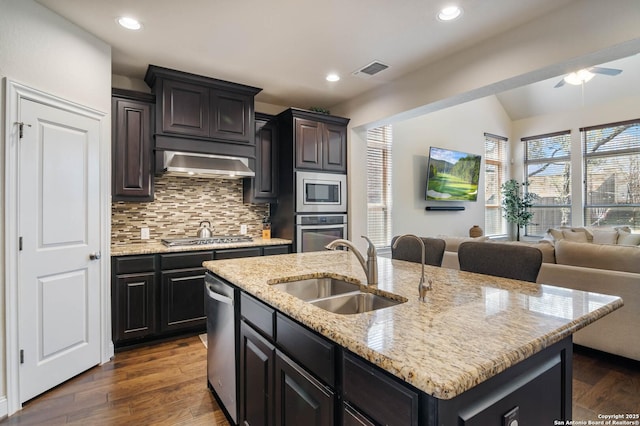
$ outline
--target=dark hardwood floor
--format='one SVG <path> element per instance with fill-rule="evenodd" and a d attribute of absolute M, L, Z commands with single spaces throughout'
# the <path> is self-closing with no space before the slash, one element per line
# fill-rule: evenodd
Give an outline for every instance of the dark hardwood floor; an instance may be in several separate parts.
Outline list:
<path fill-rule="evenodd" d="M 27 403 L 21 411 L 10 418 L 0 421 L 0 425 L 55 425 L 68 424 L 91 425 L 229 425 L 222 412 L 206 386 L 206 351 L 198 335 L 116 353 L 115 359 L 104 365 L 93 368 Z M 574 353 L 573 406 L 573 420 L 598 420 L 597 414 L 613 414 L 636 413 L 640 412 L 640 363 L 577 347 Z"/>

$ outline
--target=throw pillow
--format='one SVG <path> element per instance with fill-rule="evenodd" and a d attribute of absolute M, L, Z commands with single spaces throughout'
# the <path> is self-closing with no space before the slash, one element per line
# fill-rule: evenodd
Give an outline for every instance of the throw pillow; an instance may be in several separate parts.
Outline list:
<path fill-rule="evenodd" d="M 549 229 L 548 229 L 547 233 L 551 235 L 551 236 L 555 241 L 563 239 L 563 230 L 561 229 L 551 228 Z"/>
<path fill-rule="evenodd" d="M 568 240 L 566 241 L 577 242 L 582 242 L 587 243 L 588 241 L 586 232 L 576 232 L 569 230 L 562 230 L 563 238 L 564 239 Z"/>
<path fill-rule="evenodd" d="M 633 246 L 640 246 L 640 234 L 635 234 L 618 229 L 618 245 Z"/>
<path fill-rule="evenodd" d="M 615 229 L 603 230 L 595 229 L 592 230 L 593 238 L 593 243 L 598 244 L 611 244 L 609 245 L 616 244 L 618 238 L 618 233 Z"/>

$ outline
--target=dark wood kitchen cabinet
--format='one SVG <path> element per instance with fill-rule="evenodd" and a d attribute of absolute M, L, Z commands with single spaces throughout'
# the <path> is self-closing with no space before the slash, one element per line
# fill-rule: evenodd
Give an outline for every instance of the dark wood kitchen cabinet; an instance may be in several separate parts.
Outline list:
<path fill-rule="evenodd" d="M 281 113 L 278 117 L 282 129 L 280 142 L 282 146 L 281 150 L 290 150 L 296 154 L 293 156 L 295 169 L 304 169 L 333 172 L 346 173 L 347 165 L 347 126 L 349 119 L 302 110 L 292 108 Z"/>
<path fill-rule="evenodd" d="M 334 411 L 336 396 L 334 392 L 316 379 L 298 364 L 277 349 L 275 363 L 275 375 L 276 379 L 275 392 L 275 411 L 276 425 L 296 425 L 301 424 L 317 426 L 330 426 L 334 424 Z"/>
<path fill-rule="evenodd" d="M 153 95 L 118 89 L 112 89 L 112 201 L 153 201 L 152 146 L 153 139 L 152 132 L 153 106 L 155 101 Z"/>
<path fill-rule="evenodd" d="M 206 271 L 201 265 L 205 261 L 216 259 L 228 259 L 255 256 L 266 256 L 291 252 L 291 245 L 278 245 L 262 246 L 141 255 L 116 256 L 112 257 L 112 333 L 115 346 L 121 347 L 170 336 L 204 331 L 206 327 L 204 285 L 204 278 Z"/>
<path fill-rule="evenodd" d="M 200 329 L 206 326 L 204 287 L 205 268 L 201 267 L 203 262 L 213 259 L 213 253 L 209 251 L 190 253 L 173 253 L 160 255 L 161 270 L 160 275 L 161 292 L 160 301 L 160 332 L 170 332 L 179 330 Z"/>
<path fill-rule="evenodd" d="M 124 342 L 136 339 L 140 339 L 155 334 L 157 330 L 156 319 L 156 305 L 155 301 L 156 291 L 155 264 L 155 256 L 151 255 L 116 257 L 112 258 L 112 331 L 114 342 Z"/>
<path fill-rule="evenodd" d="M 145 81 L 152 89 L 156 96 L 156 114 L 155 147 L 156 151 L 169 150 L 180 150 L 225 155 L 235 155 L 254 158 L 255 154 L 254 135 L 254 97 L 261 89 L 249 86 L 150 65 L 145 76 Z"/>
<path fill-rule="evenodd" d="M 276 201 L 279 193 L 279 175 L 278 132 L 277 124 L 272 116 L 256 113 L 255 118 L 255 139 L 256 149 L 255 172 L 255 178 L 248 179 L 244 179 L 244 201 L 248 203 L 268 203 Z"/>

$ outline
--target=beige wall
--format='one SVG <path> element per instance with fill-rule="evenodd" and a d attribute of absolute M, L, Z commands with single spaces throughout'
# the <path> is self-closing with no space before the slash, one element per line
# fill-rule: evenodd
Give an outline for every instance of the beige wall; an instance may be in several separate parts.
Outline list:
<path fill-rule="evenodd" d="M 108 45 L 31 0 L 0 0 L 0 77 L 3 81 L 0 90 L 0 126 L 4 126 L 5 106 L 5 88 L 7 78 L 37 89 L 110 114 L 111 50 Z M 5 346 L 6 342 L 5 325 L 5 248 L 3 243 L 0 247 L 0 348 L 0 370 L 2 374 L 0 381 L 0 415 L 6 414 L 6 373 Z M 4 205 L 4 192 L 5 180 L 4 157 L 6 145 L 4 127 L 0 131 L 2 182 L 0 189 L 2 193 L 3 207 L 0 211 L 0 221 L 4 225 L 5 221 L 4 211 L 14 207 Z M 0 230 L 0 240 L 5 241 L 4 226 Z M 102 134 L 110 135 L 110 130 L 106 129 Z M 110 123 L 109 114 L 104 122 Z"/>
<path fill-rule="evenodd" d="M 640 51 L 640 32 L 637 24 L 640 20 L 640 9 L 636 0 L 617 0 L 613 3 L 596 0 L 576 0 L 564 8 L 506 33 L 483 42 L 471 49 L 459 52 L 375 90 L 331 108 L 334 113 L 351 118 L 348 149 L 350 194 L 349 199 L 350 237 L 366 234 L 366 145 L 363 129 L 387 123 L 394 123 L 523 85 L 560 75 L 569 70 L 621 58 Z M 358 241 L 361 248 L 365 245 Z"/>
<path fill-rule="evenodd" d="M 443 202 L 425 202 L 425 185 L 429 150 L 429 146 L 442 147 L 484 156 L 484 132 L 508 137 L 511 132 L 511 121 L 496 97 L 492 95 L 484 98 L 401 122 L 393 125 L 393 174 L 392 178 L 393 196 L 392 231 L 393 235 L 411 233 L 422 236 L 435 236 L 441 234 L 467 236 L 469 228 L 473 225 L 478 225 L 484 228 L 484 176 L 481 175 L 477 202 L 459 202 L 451 204 L 465 206 L 465 211 L 425 211 L 425 205 L 447 205 Z"/>

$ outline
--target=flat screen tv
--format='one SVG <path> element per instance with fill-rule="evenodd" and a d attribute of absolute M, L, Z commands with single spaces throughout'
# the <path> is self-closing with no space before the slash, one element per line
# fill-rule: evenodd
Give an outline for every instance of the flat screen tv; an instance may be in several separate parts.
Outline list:
<path fill-rule="evenodd" d="M 429 155 L 428 169 L 426 187 L 426 200 L 445 201 L 477 201 L 479 177 L 481 164 L 481 155 L 467 153 L 446 149 L 431 147 Z"/>

